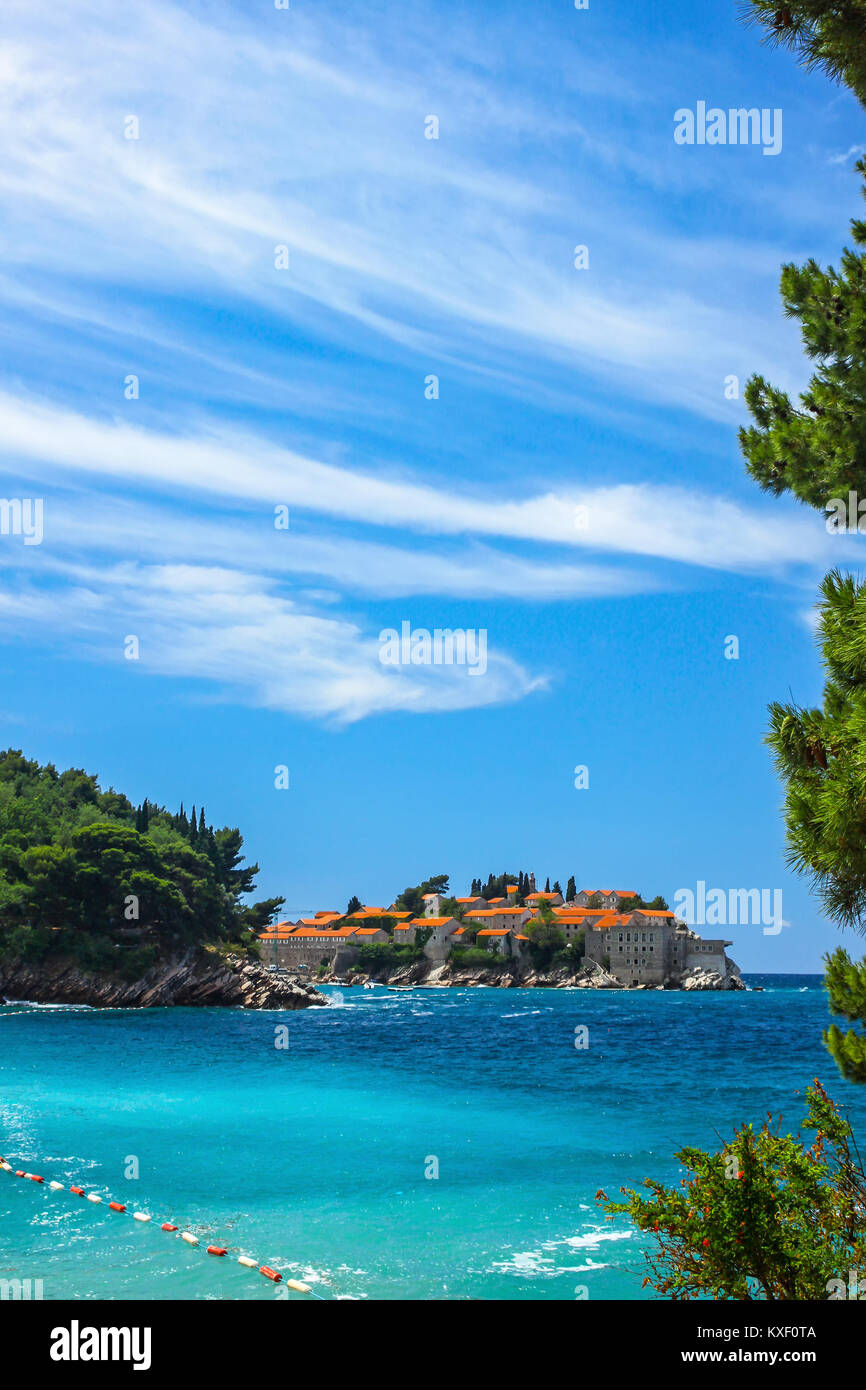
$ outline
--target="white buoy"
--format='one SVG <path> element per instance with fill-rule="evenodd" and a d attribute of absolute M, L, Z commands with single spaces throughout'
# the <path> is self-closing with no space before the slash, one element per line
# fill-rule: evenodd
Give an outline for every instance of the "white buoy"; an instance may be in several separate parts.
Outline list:
<path fill-rule="evenodd" d="M 4 1171 L 11 1172 L 13 1171 L 12 1166 L 5 1162 L 1 1162 L 0 1166 Z"/>
<path fill-rule="evenodd" d="M 238 1263 L 246 1267 L 253 1268 L 258 1268 L 257 1262 L 252 1258 L 245 1256 L 240 1256 L 238 1259 Z"/>
<path fill-rule="evenodd" d="M 310 1294 L 312 1291 L 310 1287 L 301 1281 L 287 1279 L 285 1282 L 287 1287 L 304 1294 Z"/>
<path fill-rule="evenodd" d="M 63 1190 L 63 1184 L 60 1183 L 54 1180 L 49 1183 L 49 1187 L 54 1190 Z"/>
<path fill-rule="evenodd" d="M 133 1218 L 139 1221 L 144 1222 L 149 1222 L 151 1219 L 151 1215 L 139 1212 L 133 1212 Z"/>
<path fill-rule="evenodd" d="M 94 1194 L 87 1194 L 87 1200 L 93 1203 L 101 1203 L 102 1199 L 100 1195 Z"/>
<path fill-rule="evenodd" d="M 198 1245 L 200 1241 L 198 1237 L 188 1232 L 181 1232 L 181 1239 L 192 1245 Z"/>

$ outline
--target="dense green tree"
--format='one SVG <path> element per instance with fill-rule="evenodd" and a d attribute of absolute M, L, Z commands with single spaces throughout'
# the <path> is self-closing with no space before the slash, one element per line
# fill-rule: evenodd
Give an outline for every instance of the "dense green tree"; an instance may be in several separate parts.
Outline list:
<path fill-rule="evenodd" d="M 574 902 L 577 894 L 575 877 L 571 876 L 568 881 L 567 885 L 565 898 L 566 902 Z"/>
<path fill-rule="evenodd" d="M 566 946 L 565 935 L 557 923 L 554 913 L 547 902 L 542 900 L 537 913 L 531 921 L 526 924 L 524 931 L 529 939 L 529 951 L 532 962 L 536 969 L 545 969 L 550 966 L 554 956 Z"/>
<path fill-rule="evenodd" d="M 348 902 L 345 915 L 349 916 L 361 909 L 362 905 L 361 901 L 357 896 L 353 895 Z"/>
<path fill-rule="evenodd" d="M 228 827 L 214 833 L 209 827 L 194 847 L 183 834 L 183 814 L 174 815 L 146 800 L 137 808 L 114 789 L 102 794 L 96 779 L 75 768 L 58 775 L 55 768 L 24 759 L 19 749 L 0 752 L 0 951 L 6 950 L 12 937 L 21 949 L 34 940 L 65 949 L 71 938 L 110 939 L 133 921 L 150 930 L 157 938 L 176 941 L 232 940 L 267 923 L 283 900 L 277 898 L 250 905 L 241 900 L 253 890 L 257 866 L 244 865 L 240 831 Z"/>
<path fill-rule="evenodd" d="M 417 916 L 423 914 L 425 908 L 424 895 L 428 893 L 438 893 L 444 895 L 448 891 L 450 875 L 446 874 L 432 876 L 419 885 L 407 887 L 396 900 L 394 905 L 396 910 L 409 911 Z"/>
<path fill-rule="evenodd" d="M 790 48 L 807 69 L 820 69 L 833 80 L 846 83 L 866 106 L 866 4 L 859 0 L 749 0 L 742 8 L 746 22 L 759 24 L 765 29 L 764 43 Z"/>
<path fill-rule="evenodd" d="M 443 899 L 440 910 L 440 915 L 453 917 L 457 920 L 462 921 L 464 912 L 464 905 L 460 904 L 454 896 Z"/>

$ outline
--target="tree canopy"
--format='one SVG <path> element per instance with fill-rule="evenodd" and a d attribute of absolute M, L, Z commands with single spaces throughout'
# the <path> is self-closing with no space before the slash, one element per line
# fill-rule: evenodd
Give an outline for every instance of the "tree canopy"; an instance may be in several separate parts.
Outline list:
<path fill-rule="evenodd" d="M 122 793 L 101 790 L 96 778 L 77 768 L 58 773 L 56 766 L 25 759 L 20 749 L 0 751 L 0 926 L 23 946 L 28 932 L 82 933 L 110 938 L 137 926 L 157 938 L 178 941 L 239 940 L 244 932 L 259 932 L 272 918 L 283 901 L 280 897 L 247 905 L 241 900 L 252 891 L 258 866 L 243 863 L 241 831 L 230 827 L 215 829 L 206 823 L 203 809 L 190 819 L 182 810 L 175 814 L 147 800 L 137 807 Z"/>
<path fill-rule="evenodd" d="M 866 6 L 862 0 L 764 0 L 749 0 L 741 9 L 746 22 L 763 26 L 765 44 L 791 49 L 806 69 L 822 71 L 833 80 L 847 85 L 866 106 Z"/>
<path fill-rule="evenodd" d="M 755 425 L 740 429 L 739 436 L 748 471 L 764 490 L 777 495 L 788 492 L 817 509 L 839 511 L 834 502 L 847 502 L 850 490 L 866 498 L 866 282 L 866 222 L 856 219 L 850 224 L 855 249 L 844 249 L 839 269 L 822 269 L 813 258 L 800 267 L 790 263 L 782 267 L 780 286 L 785 315 L 799 321 L 805 351 L 816 366 L 808 386 L 795 406 L 788 394 L 756 374 L 748 381 L 744 396 Z M 866 175 L 866 159 L 855 165 L 860 175 Z"/>

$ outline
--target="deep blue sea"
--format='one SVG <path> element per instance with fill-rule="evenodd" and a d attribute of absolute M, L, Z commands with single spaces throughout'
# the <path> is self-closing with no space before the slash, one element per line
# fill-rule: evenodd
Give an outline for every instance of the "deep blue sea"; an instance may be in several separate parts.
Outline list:
<path fill-rule="evenodd" d="M 275 1298 L 275 1286 L 235 1262 L 240 1252 L 307 1282 L 324 1298 L 573 1299 L 582 1285 L 592 1298 L 644 1299 L 641 1243 L 622 1218 L 607 1222 L 594 1200 L 599 1187 L 612 1194 L 650 1174 L 672 1182 L 681 1174 L 673 1153 L 686 1142 L 713 1147 L 739 1123 L 777 1113 L 796 1131 L 806 1083 L 819 1075 L 866 1136 L 866 1089 L 844 1084 L 821 1044 L 828 1013 L 820 976 L 750 976 L 765 992 L 705 994 L 475 989 L 389 992 L 331 989 L 328 1007 L 286 1014 L 220 1009 L 117 1011 L 0 1008 L 0 1152 L 14 1165 L 45 1176 L 43 1187 L 0 1171 L 0 1278 L 41 1279 L 44 1298 Z M 127 1204 L 126 1215 L 47 1187 L 52 1177 Z M 196 1250 L 158 1228 L 166 1219 L 203 1237 Z M 230 1259 L 207 1257 L 205 1244 L 228 1245 Z M 588 1028 L 588 1048 L 574 1048 L 578 1027 Z M 133 1208 L 154 1216 L 147 1226 L 130 1219 Z"/>

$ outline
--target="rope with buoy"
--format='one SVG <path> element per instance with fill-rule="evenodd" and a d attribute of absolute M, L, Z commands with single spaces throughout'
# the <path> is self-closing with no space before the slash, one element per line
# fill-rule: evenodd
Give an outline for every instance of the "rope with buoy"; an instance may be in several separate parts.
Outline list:
<path fill-rule="evenodd" d="M 296 1292 L 326 1301 L 307 1284 L 299 1280 L 284 1277 L 282 1273 L 245 1255 L 239 1255 L 236 1262 L 245 1268 L 256 1269 L 264 1277 L 275 1283 L 280 1283 Z M 52 1191 L 65 1191 L 65 1185 L 53 1179 L 47 1182 L 44 1176 L 14 1168 L 4 1157 L 0 1156 L 0 1170 L 45 1186 Z M 167 1221 L 161 1224 L 162 1231 L 178 1234 L 186 1244 L 197 1248 L 200 1244 L 200 1238 L 190 1231 L 181 1231 L 178 1226 Z M 104 1204 L 100 1194 L 86 1192 L 84 1188 L 74 1185 L 67 1188 L 70 1193 L 86 1200 L 95 1205 Z M 228 1253 L 228 1247 L 207 1245 L 206 1254 L 217 1257 L 225 1257 Z M 136 1211 L 131 1214 L 133 1219 L 141 1223 L 149 1223 L 153 1220 L 149 1213 Z M 108 1209 L 120 1213 L 127 1213 L 127 1205 L 114 1201 L 108 1201 Z"/>

